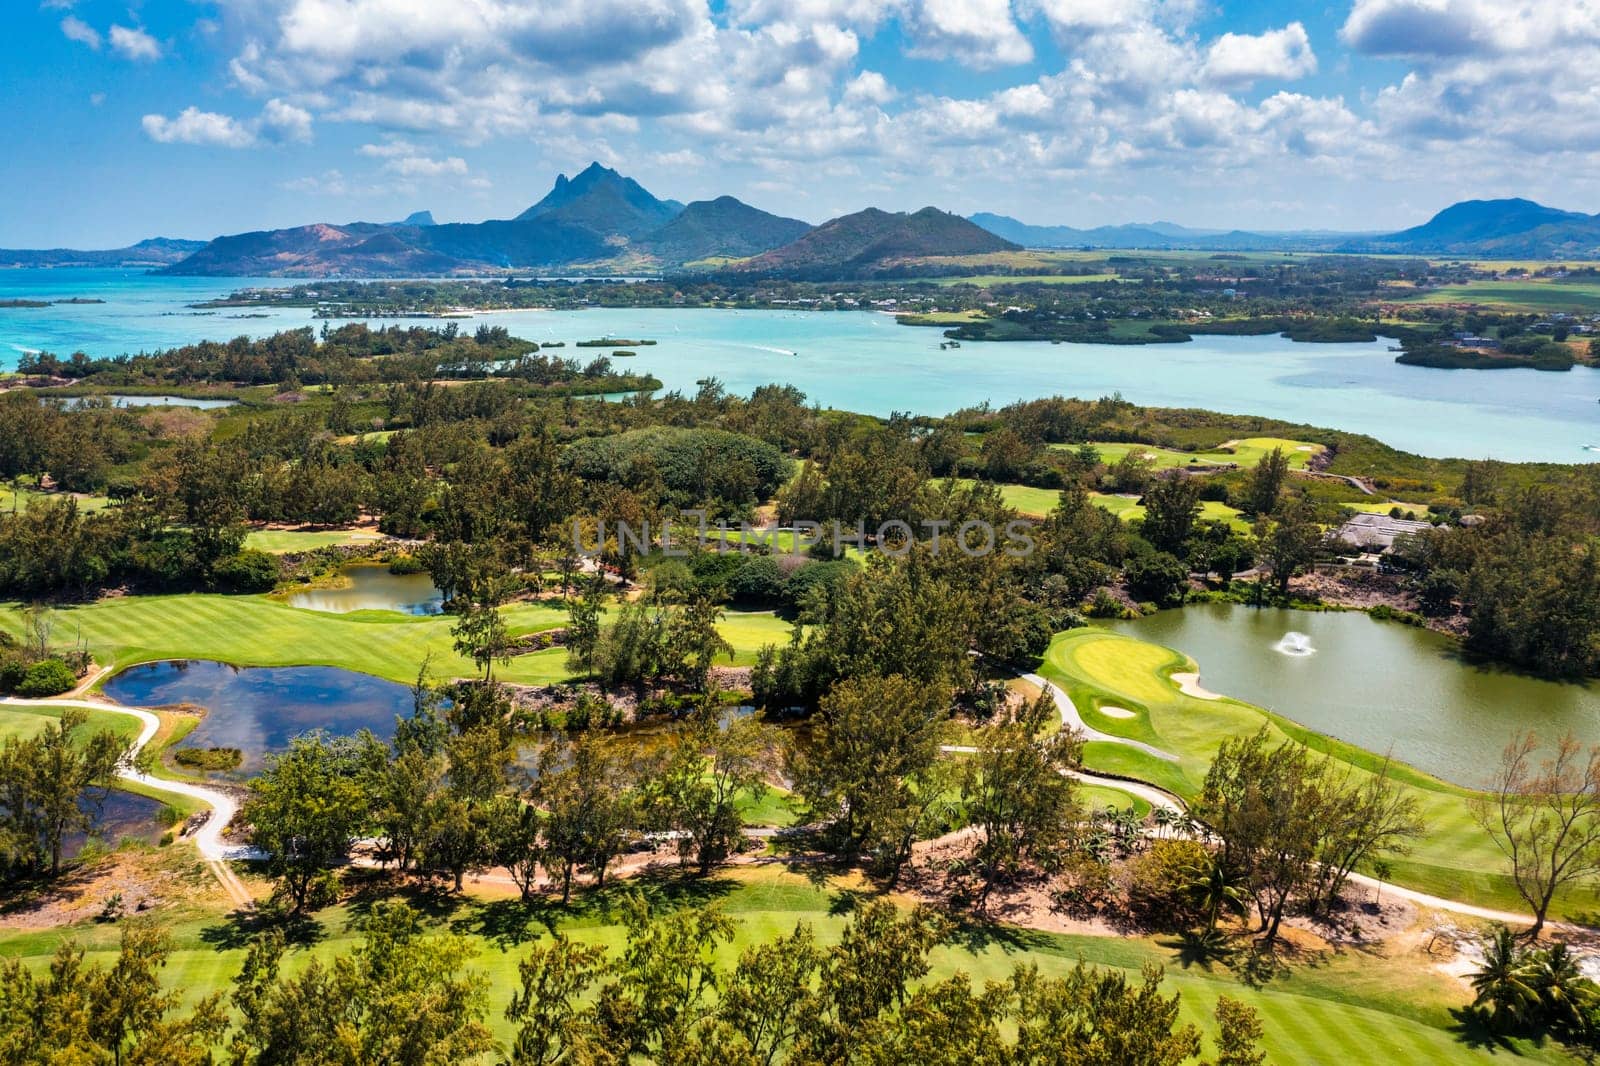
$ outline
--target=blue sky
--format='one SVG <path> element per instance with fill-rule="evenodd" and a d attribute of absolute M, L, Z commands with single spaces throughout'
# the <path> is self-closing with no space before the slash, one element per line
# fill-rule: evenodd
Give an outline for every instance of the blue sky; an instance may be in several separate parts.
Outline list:
<path fill-rule="evenodd" d="M 1600 0 L 1340 0 L 1325 4 L 1165 0 L 407 0 L 11 0 L 0 48 L 0 114 L 7 116 L 6 159 L 0 177 L 0 247 L 110 247 L 153 235 L 196 237 L 320 221 L 389 220 L 426 207 L 443 222 L 512 216 L 539 198 L 556 176 L 601 159 L 662 195 L 687 200 L 731 193 L 765 209 L 817 221 L 866 206 L 1007 212 L 1030 222 L 1087 225 L 1161 219 L 1215 227 L 1385 229 L 1414 224 L 1457 198 L 1518 195 L 1592 212 L 1600 147 Z"/>

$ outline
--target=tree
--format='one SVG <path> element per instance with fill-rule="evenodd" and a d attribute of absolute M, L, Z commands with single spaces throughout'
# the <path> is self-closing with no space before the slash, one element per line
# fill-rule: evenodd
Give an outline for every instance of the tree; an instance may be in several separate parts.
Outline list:
<path fill-rule="evenodd" d="M 455 651 L 473 660 L 481 671 L 485 682 L 492 682 L 492 670 L 496 661 L 505 666 L 510 663 L 510 637 L 504 619 L 498 608 L 504 596 L 498 593 L 489 598 L 474 600 L 467 605 L 452 628 Z"/>
<path fill-rule="evenodd" d="M 889 677 L 859 677 L 839 682 L 822 701 L 809 747 L 791 750 L 790 764 L 796 792 L 804 799 L 811 818 L 830 824 L 838 852 L 850 860 L 892 839 L 899 816 L 914 804 L 917 781 L 937 762 L 948 700 L 946 693 L 897 674 Z"/>
<path fill-rule="evenodd" d="M 982 908 L 996 882 L 1016 876 L 1029 865 L 1049 870 L 1055 866 L 1079 813 L 1071 778 L 1065 773 L 1079 763 L 1081 741 L 1065 729 L 1051 731 L 1046 727 L 1060 715 L 1052 695 L 1046 691 L 1005 722 L 986 727 L 980 734 L 977 753 L 967 761 L 961 792 L 970 820 L 980 834 L 973 858 L 983 877 L 977 903 Z"/>
<path fill-rule="evenodd" d="M 565 641 L 568 652 L 568 664 L 570 669 L 586 672 L 593 670 L 595 650 L 600 637 L 604 582 L 597 574 L 583 584 L 581 595 L 567 600 L 568 622 Z"/>
<path fill-rule="evenodd" d="M 646 788 L 647 801 L 660 825 L 677 832 L 680 860 L 694 859 L 701 877 L 737 850 L 743 839 L 743 824 L 738 804 L 745 799 L 759 799 L 766 790 L 773 740 L 767 728 L 754 718 L 736 715 L 724 725 L 714 691 L 708 694 L 690 716 L 674 727 L 666 763 Z"/>
<path fill-rule="evenodd" d="M 666 638 L 669 672 L 679 677 L 697 691 L 706 691 L 710 671 L 718 656 L 733 656 L 733 648 L 716 628 L 723 615 L 722 609 L 708 597 L 695 596 L 671 620 Z"/>
<path fill-rule="evenodd" d="M 1189 570 L 1180 559 L 1164 551 L 1141 555 L 1130 562 L 1125 572 L 1129 593 L 1140 601 L 1150 601 L 1162 607 L 1180 605 L 1189 591 Z"/>
<path fill-rule="evenodd" d="M 1186 545 L 1193 534 L 1201 512 L 1201 480 L 1176 471 L 1171 474 L 1155 480 L 1143 497 L 1146 514 L 1139 531 L 1159 552 L 1166 552 L 1182 558 L 1186 551 Z"/>
<path fill-rule="evenodd" d="M 1246 513 L 1254 515 L 1267 515 L 1275 511 L 1289 472 L 1289 460 L 1280 447 L 1275 447 L 1272 451 L 1263 456 L 1251 474 L 1245 489 L 1242 508 Z"/>
<path fill-rule="evenodd" d="M 1472 800 L 1473 817 L 1506 856 L 1514 886 L 1536 916 L 1528 937 L 1537 940 L 1556 894 L 1600 874 L 1600 746 L 1584 751 L 1570 732 L 1558 740 L 1553 755 L 1534 768 L 1533 760 L 1539 744 L 1533 732 L 1518 732 L 1503 751 L 1501 763 L 1487 789 Z"/>
<path fill-rule="evenodd" d="M 520 987 L 506 1011 L 506 1018 L 519 1025 L 511 1046 L 510 1063 L 514 1066 L 549 1066 L 574 1061 L 582 1054 L 586 1060 L 603 1061 L 604 1040 L 591 1014 L 580 1000 L 607 970 L 606 951 L 602 946 L 577 944 L 558 932 L 548 945 L 535 946 L 519 965 Z"/>
<path fill-rule="evenodd" d="M 38 974 L 17 958 L 0 967 L 0 1032 L 5 1033 L 0 1059 L 9 1064 L 123 1063 L 174 1066 L 208 1066 L 212 1061 L 211 1047 L 222 1038 L 228 1024 L 219 993 L 205 997 L 183 1015 L 175 1013 L 183 997 L 181 990 L 164 988 L 159 977 L 171 954 L 171 941 L 162 931 L 146 922 L 125 924 L 118 953 L 110 968 L 84 964 L 84 950 L 71 942 L 60 944 L 47 971 Z"/>
<path fill-rule="evenodd" d="M 1421 836 L 1425 829 L 1415 797 L 1400 788 L 1389 775 L 1390 765 L 1386 759 L 1378 771 L 1357 785 L 1348 771 L 1342 780 L 1334 779 L 1331 769 L 1324 767 L 1325 811 L 1322 821 L 1322 835 L 1314 881 L 1310 887 L 1311 907 L 1324 910 L 1333 904 L 1352 871 L 1362 862 L 1405 853 L 1411 840 Z"/>
<path fill-rule="evenodd" d="M 1505 925 L 1498 925 L 1490 937 L 1484 941 L 1484 960 L 1482 966 L 1469 978 L 1475 993 L 1474 1006 L 1486 1011 L 1499 1026 L 1507 1027 L 1526 1019 L 1537 1006 L 1538 994 L 1533 984 L 1533 974 L 1511 931 Z"/>
<path fill-rule="evenodd" d="M 88 722 L 89 712 L 80 708 L 63 708 L 59 717 L 31 738 L 8 738 L 0 750 L 0 836 L 6 841 L 12 862 L 26 870 L 46 869 L 52 877 L 60 873 L 64 840 L 72 833 L 86 831 L 93 825 L 108 796 L 119 766 L 124 762 L 132 745 L 108 730 L 96 731 L 80 745 L 74 735 Z"/>
<path fill-rule="evenodd" d="M 335 744 L 319 733 L 294 739 L 287 753 L 269 757 L 240 813 L 250 826 L 252 844 L 266 853 L 266 867 L 289 898 L 296 914 L 311 902 L 314 883 L 344 857 L 368 813 L 368 800 L 361 786 L 360 768 L 347 748 Z"/>
<path fill-rule="evenodd" d="M 286 943 L 281 930 L 273 929 L 251 943 L 232 995 L 240 1021 L 229 1043 L 230 1060 L 239 1066 L 273 1066 L 308 1063 L 348 1066 L 382 1062 L 399 1066 L 452 1066 L 487 1053 L 496 1046 L 485 1024 L 488 980 L 464 969 L 475 951 L 465 939 L 452 934 L 425 935 L 419 914 L 403 903 L 379 901 L 365 924 L 363 945 L 329 965 L 313 960 L 296 977 L 279 976 Z"/>
<path fill-rule="evenodd" d="M 1271 576 L 1279 596 L 1287 595 L 1291 579 L 1313 561 L 1323 538 L 1321 528 L 1315 520 L 1311 506 L 1303 499 L 1283 503 L 1271 518 L 1259 518 L 1253 530 L 1256 547 L 1255 553 Z"/>
<path fill-rule="evenodd" d="M 597 884 L 603 884 L 607 866 L 623 848 L 631 832 L 637 800 L 623 760 L 605 739 L 588 735 L 573 739 L 558 735 L 540 755 L 541 772 L 532 789 L 533 802 L 544 811 L 544 862 L 561 881 L 563 905 L 569 901 L 574 874 L 583 868 L 595 872 Z"/>
<path fill-rule="evenodd" d="M 1306 748 L 1290 739 L 1269 750 L 1267 727 L 1251 736 L 1224 740 L 1209 770 L 1196 812 L 1222 839 L 1221 860 L 1234 876 L 1242 876 L 1254 897 L 1266 943 L 1274 941 L 1289 897 L 1312 882 L 1323 832 L 1325 810 L 1322 766 L 1313 763 Z"/>

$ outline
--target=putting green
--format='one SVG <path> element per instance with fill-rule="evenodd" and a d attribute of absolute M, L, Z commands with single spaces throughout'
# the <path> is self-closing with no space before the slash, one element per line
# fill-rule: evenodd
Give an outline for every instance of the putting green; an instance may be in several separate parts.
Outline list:
<path fill-rule="evenodd" d="M 1377 755 L 1311 731 L 1250 704 L 1228 698 L 1208 700 L 1182 693 L 1170 675 L 1195 668 L 1183 653 L 1106 630 L 1088 627 L 1056 635 L 1039 672 L 1062 687 L 1080 707 L 1089 708 L 1085 718 L 1104 733 L 1142 741 L 1179 756 L 1176 765 L 1110 742 L 1087 744 L 1084 759 L 1087 768 L 1138 777 L 1190 799 L 1199 794 L 1208 766 L 1224 738 L 1251 734 L 1267 724 L 1277 742 L 1289 736 L 1348 766 L 1352 774 L 1362 777 L 1379 769 L 1383 760 Z M 1409 854 L 1390 859 L 1395 883 L 1434 895 L 1517 912 L 1526 910 L 1505 873 L 1503 857 L 1490 837 L 1473 821 L 1468 804 L 1470 792 L 1397 763 L 1390 773 L 1414 798 L 1427 829 L 1424 837 L 1414 842 Z M 1555 910 L 1567 916 L 1592 907 L 1591 899 L 1575 893 L 1559 900 Z M 1131 719 L 1095 713 L 1101 703 L 1133 711 Z"/>

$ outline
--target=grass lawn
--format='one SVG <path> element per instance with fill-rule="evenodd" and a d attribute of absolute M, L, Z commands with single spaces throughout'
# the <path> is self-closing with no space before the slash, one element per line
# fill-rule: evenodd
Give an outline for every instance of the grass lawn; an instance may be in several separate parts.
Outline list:
<path fill-rule="evenodd" d="M 1095 729 L 1144 741 L 1180 756 L 1175 765 L 1111 743 L 1086 745 L 1085 767 L 1143 778 L 1189 799 L 1199 794 L 1208 765 L 1224 738 L 1252 733 L 1266 725 L 1278 741 L 1289 736 L 1349 766 L 1353 774 L 1366 775 L 1382 765 L 1379 756 L 1309 730 L 1254 706 L 1232 699 L 1206 700 L 1183 694 L 1170 679 L 1170 674 L 1194 668 L 1185 655 L 1167 648 L 1092 626 L 1056 635 L 1039 672 L 1064 687 Z M 1427 831 L 1407 855 L 1391 858 L 1395 883 L 1440 896 L 1518 912 L 1526 910 L 1503 871 L 1505 862 L 1490 837 L 1473 821 L 1467 804 L 1471 792 L 1398 764 L 1390 772 L 1416 800 Z M 1566 915 L 1592 909 L 1592 898 L 1574 896 L 1559 900 L 1554 910 Z M 1102 702 L 1136 712 L 1134 718 L 1117 718 L 1096 713 Z"/>
<path fill-rule="evenodd" d="M 80 513 L 93 513 L 111 506 L 109 498 L 102 496 L 41 491 L 24 487 L 15 490 L 8 486 L 0 489 L 0 512 L 9 512 L 17 510 L 26 510 L 35 500 L 50 499 L 64 500 L 69 498 L 76 499 Z"/>
<path fill-rule="evenodd" d="M 44 729 L 49 722 L 60 719 L 61 708 L 0 706 L 0 743 L 16 738 L 21 739 L 32 737 Z M 94 732 L 109 731 L 129 741 L 136 739 L 141 729 L 141 723 L 131 716 L 115 712 L 90 710 L 87 723 L 74 735 L 80 738 Z"/>
<path fill-rule="evenodd" d="M 213 659 L 243 665 L 321 665 L 343 667 L 402 682 L 412 682 L 425 655 L 432 655 L 432 668 L 438 676 L 463 677 L 474 674 L 473 664 L 452 650 L 451 617 L 416 617 L 387 612 L 326 613 L 294 608 L 264 596 L 191 595 L 129 596 L 58 609 L 56 633 L 81 635 L 99 663 L 119 666 L 165 658 Z M 729 612 L 720 629 L 735 649 L 734 664 L 749 665 L 764 644 L 786 642 L 790 624 L 770 612 Z M 496 666 L 496 677 L 509 682 L 547 684 L 568 678 L 565 650 L 554 648 L 513 658 L 511 666 Z M 513 636 L 557 628 L 565 624 L 565 610 L 557 603 L 515 603 L 503 611 Z M 20 634 L 21 620 L 16 603 L 0 607 L 0 629 Z"/>
<path fill-rule="evenodd" d="M 245 547 L 275 554 L 309 551 L 328 546 L 369 543 L 384 539 L 381 534 L 365 530 L 344 530 L 310 531 L 257 529 L 247 533 Z"/>
<path fill-rule="evenodd" d="M 1291 972 L 1255 988 L 1240 982 L 1226 966 L 1184 967 L 1171 940 L 1058 935 L 974 923 L 932 953 L 930 982 L 964 971 L 976 985 L 1005 979 L 1018 964 L 1035 964 L 1047 976 L 1063 975 L 1079 962 L 1126 971 L 1136 980 L 1140 966 L 1151 963 L 1165 967 L 1164 993 L 1179 993 L 1181 1021 L 1195 1024 L 1206 1034 L 1209 1055 L 1214 1003 L 1225 993 L 1259 1010 L 1264 1028 L 1262 1048 L 1273 1062 L 1327 1065 L 1382 1061 L 1421 1064 L 1495 1061 L 1495 1054 L 1465 1042 L 1448 1011 L 1468 998 L 1460 986 L 1412 958 L 1389 959 L 1367 951 L 1333 954 L 1315 965 L 1298 963 Z M 512 900 L 462 901 L 436 895 L 424 902 L 430 925 L 464 934 L 479 951 L 469 965 L 490 980 L 488 1023 L 502 1042 L 513 1035 L 503 1009 L 519 983 L 516 966 L 532 944 L 550 935 L 545 923 L 579 941 L 620 949 L 624 937 L 614 909 L 621 892 L 640 886 L 638 882 L 579 897 L 568 911 L 545 904 L 526 906 Z M 746 947 L 791 932 L 798 922 L 809 923 L 824 946 L 836 943 L 862 888 L 860 882 L 814 879 L 773 867 L 728 870 L 710 880 L 657 878 L 643 885 L 660 906 L 715 898 L 738 925 L 735 942 L 718 950 L 725 965 Z M 176 948 L 162 979 L 190 1004 L 212 991 L 226 990 L 244 958 L 242 930 L 227 917 L 192 906 L 177 912 L 170 929 Z M 0 956 L 23 959 L 32 969 L 43 969 L 58 942 L 70 935 L 87 949 L 90 963 L 112 961 L 119 932 L 115 925 L 86 924 L 67 931 L 32 932 L 0 931 Z M 326 963 L 349 952 L 359 941 L 360 910 L 340 905 L 315 915 L 319 935 L 289 951 L 284 971 L 296 973 L 313 957 Z M 1531 1062 L 1567 1062 L 1556 1051 L 1517 1042 L 1495 1051 Z"/>

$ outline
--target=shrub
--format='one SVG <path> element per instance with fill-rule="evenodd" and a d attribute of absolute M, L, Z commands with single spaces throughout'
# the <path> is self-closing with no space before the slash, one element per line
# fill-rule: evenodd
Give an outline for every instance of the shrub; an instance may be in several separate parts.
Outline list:
<path fill-rule="evenodd" d="M 14 657 L 0 661 L 0 692 L 14 692 L 23 682 L 27 668 L 27 663 L 21 658 Z"/>
<path fill-rule="evenodd" d="M 60 659 L 51 658 L 39 661 L 29 666 L 16 690 L 19 695 L 32 698 L 54 696 L 69 691 L 76 685 L 77 679 L 70 667 Z"/>
<path fill-rule="evenodd" d="M 747 559 L 729 578 L 727 588 L 732 599 L 737 602 L 770 606 L 780 605 L 786 602 L 786 580 L 778 561 L 769 556 L 757 556 Z"/>
<path fill-rule="evenodd" d="M 268 592 L 277 584 L 280 575 L 279 560 L 271 554 L 255 549 L 246 549 L 218 561 L 213 570 L 214 579 L 222 586 L 237 592 Z"/>
<path fill-rule="evenodd" d="M 174 761 L 183 767 L 205 771 L 224 771 L 236 769 L 242 761 L 242 753 L 240 749 L 232 747 L 214 747 L 205 749 L 195 748 L 180 748 L 174 754 Z"/>
<path fill-rule="evenodd" d="M 1134 560 L 1127 568 L 1126 577 L 1130 593 L 1140 600 L 1150 600 L 1161 606 L 1173 606 L 1182 603 L 1188 588 L 1188 567 L 1170 553 L 1158 552 Z"/>
<path fill-rule="evenodd" d="M 1139 921 L 1155 927 L 1175 930 L 1194 927 L 1202 919 L 1200 895 L 1193 887 L 1198 872 L 1207 868 L 1211 860 L 1206 848 L 1197 841 L 1185 839 L 1158 839 L 1147 850 L 1133 859 L 1128 866 L 1128 898 L 1130 911 Z"/>

